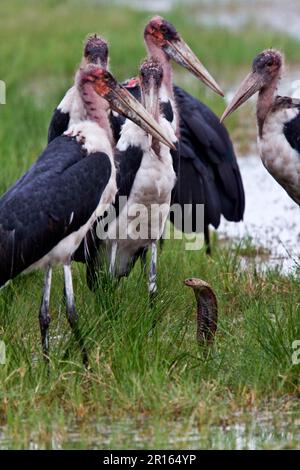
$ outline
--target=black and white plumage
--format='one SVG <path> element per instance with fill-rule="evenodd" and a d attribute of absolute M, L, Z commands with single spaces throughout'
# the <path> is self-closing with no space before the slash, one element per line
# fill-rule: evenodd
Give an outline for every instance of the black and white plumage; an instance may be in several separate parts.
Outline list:
<path fill-rule="evenodd" d="M 243 217 L 245 202 L 243 184 L 231 141 L 227 131 L 213 112 L 201 102 L 179 87 L 175 87 L 161 98 L 161 110 L 167 120 L 171 122 L 176 133 L 179 138 L 178 145 L 180 153 L 172 151 L 174 169 L 177 175 L 177 182 L 173 191 L 172 202 L 179 204 L 183 208 L 184 204 L 191 203 L 192 211 L 189 218 L 189 224 L 182 220 L 178 228 L 189 227 L 196 232 L 196 204 L 204 204 L 205 226 L 206 239 L 209 245 L 209 234 L 208 227 L 211 223 L 217 229 L 222 214 L 230 221 L 240 221 Z M 160 17 L 153 17 L 145 27 L 145 40 L 149 56 L 153 56 L 163 65 L 165 81 L 172 85 L 172 70 L 170 58 L 183 66 L 218 93 L 223 94 L 216 83 L 196 57 L 180 37 L 173 25 Z M 124 118 L 112 112 L 110 118 L 115 143 L 118 141 Z M 141 96 L 138 79 L 134 78 L 123 84 L 134 97 L 140 100 Z M 96 255 L 95 237 L 89 234 L 86 245 L 91 253 Z M 82 246 L 80 250 L 76 252 L 75 259 L 79 261 L 85 262 L 85 254 Z M 68 93 L 60 105 L 62 109 L 69 108 L 70 99 Z M 98 54 L 105 55 L 100 50 L 104 48 L 102 40 L 97 43 L 99 50 Z M 58 115 L 58 124 L 64 121 L 66 114 Z"/>
<path fill-rule="evenodd" d="M 210 109 L 182 89 L 175 86 L 173 98 L 177 111 L 177 134 L 179 138 L 180 159 L 178 166 L 178 176 L 176 185 L 173 192 L 172 202 L 180 205 L 183 209 L 185 204 L 190 204 L 192 212 L 187 214 L 188 220 L 183 220 L 178 228 L 182 228 L 186 231 L 197 231 L 197 204 L 204 204 L 205 226 L 205 232 L 208 243 L 208 225 L 212 224 L 216 229 L 220 222 L 220 216 L 224 215 L 228 220 L 239 221 L 243 217 L 245 201 L 242 181 L 232 144 L 227 131 Z M 144 35 L 148 53 L 156 57 L 160 57 L 164 64 L 164 73 L 169 75 L 169 82 L 172 83 L 172 69 L 170 63 L 170 58 L 183 66 L 214 91 L 223 96 L 222 92 L 217 84 L 190 50 L 186 44 L 182 47 L 183 41 L 172 24 L 160 17 L 153 17 L 145 27 Z M 184 59 L 184 51 L 188 60 Z"/>
<path fill-rule="evenodd" d="M 48 360 L 49 341 L 48 330 L 50 319 L 49 308 L 52 267 L 57 264 L 64 264 L 66 305 L 68 319 L 80 344 L 84 362 L 87 363 L 87 354 L 77 329 L 76 322 L 77 316 L 75 307 L 71 272 L 70 269 L 71 257 L 94 222 L 114 200 L 116 189 L 115 169 L 107 116 L 108 103 L 94 92 L 94 84 L 103 78 L 96 69 L 82 69 L 77 76 L 77 85 L 86 106 L 86 119 L 69 127 L 65 134 L 53 140 L 33 165 L 4 195 L 0 201 L 0 287 L 21 273 L 37 268 L 46 269 L 46 274 L 43 295 L 39 316 L 44 357 Z M 92 112 L 94 104 L 98 100 L 97 115 Z M 105 119 L 108 125 L 105 129 Z"/>
<path fill-rule="evenodd" d="M 172 164 L 177 180 L 171 199 L 172 203 L 189 204 L 196 210 L 196 204 L 205 204 L 206 227 L 205 234 L 209 243 L 207 225 L 211 223 L 218 226 L 222 211 L 232 220 L 240 220 L 244 210 L 244 194 L 241 179 L 230 139 L 225 128 L 211 111 L 182 89 L 173 86 L 171 58 L 187 69 L 217 93 L 223 94 L 217 84 L 179 35 L 172 25 L 160 17 L 155 17 L 146 25 L 144 34 L 148 55 L 159 63 L 163 71 L 163 79 L 159 94 L 161 115 L 170 125 L 176 136 L 176 150 L 171 150 Z M 115 158 L 118 164 L 118 195 L 128 196 L 134 184 L 142 159 L 140 148 L 128 145 L 125 149 L 129 156 L 122 165 L 117 152 Z M 97 284 L 97 274 L 102 263 L 97 253 L 101 244 L 94 231 L 88 235 L 87 243 L 88 249 L 85 253 L 82 246 L 75 254 L 73 259 L 87 263 L 87 283 L 93 291 Z M 131 269 L 136 259 L 141 256 L 143 261 L 149 244 L 137 249 L 137 243 L 130 255 L 119 256 L 119 275 L 126 275 Z M 120 138 L 124 118 L 112 112 L 110 120 L 115 141 L 125 139 L 125 134 Z M 136 99 L 141 100 L 141 91 L 139 79 L 134 78 L 127 81 L 124 85 Z M 193 211 L 189 226 L 196 231 L 196 218 Z M 156 245 L 151 245 L 153 265 L 155 265 Z M 186 220 L 181 220 L 179 228 L 186 227 Z M 110 246 L 109 256 L 116 251 Z M 130 136 L 130 125 L 128 136 Z"/>
<path fill-rule="evenodd" d="M 105 241 L 102 242 L 102 248 L 99 253 L 89 257 L 87 264 L 87 276 L 90 287 L 94 288 L 98 270 L 104 264 L 103 252 L 106 256 L 111 274 L 118 278 L 129 274 L 136 261 L 147 249 L 151 247 L 151 264 L 149 274 L 149 292 L 152 296 L 157 291 L 156 275 L 157 253 L 156 242 L 161 238 L 169 212 L 171 200 L 171 195 L 176 179 L 171 152 L 168 147 L 154 140 L 149 140 L 149 136 L 128 119 L 123 124 L 115 152 L 115 161 L 117 169 L 117 181 L 118 191 L 115 204 L 116 218 L 108 224 Z M 147 111 L 153 115 L 173 143 L 178 142 L 171 124 L 165 118 L 160 109 L 160 93 L 163 72 L 159 62 L 150 59 L 144 62 L 141 67 L 141 85 L 142 93 L 141 100 Z M 138 231 L 135 222 L 139 216 Z"/>
<path fill-rule="evenodd" d="M 245 102 L 258 91 L 257 109 L 258 141 L 259 152 L 263 163 L 267 170 L 297 204 L 300 204 L 300 101 L 289 97 L 282 97 L 277 95 L 277 89 L 283 67 L 283 56 L 278 50 L 268 49 L 257 55 L 253 62 L 251 73 L 246 77 L 222 116 L 222 120 Z"/>
<path fill-rule="evenodd" d="M 176 179 L 176 174 L 174 170 L 172 154 L 177 152 L 157 142 L 151 142 L 146 134 L 127 120 L 122 129 L 120 138 L 117 145 L 116 162 L 120 162 L 118 170 L 120 186 L 118 192 L 118 198 L 122 195 L 127 197 L 126 206 L 122 208 L 117 219 L 109 228 L 108 233 L 114 233 L 116 225 L 122 230 L 126 226 L 126 239 L 116 239 L 117 248 L 114 272 L 118 277 L 128 274 L 135 261 L 145 249 L 151 248 L 151 263 L 149 279 L 149 292 L 151 296 L 157 291 L 156 278 L 156 242 L 161 238 L 169 212 L 171 201 L 171 195 Z M 165 117 L 160 107 L 163 76 L 163 70 L 159 62 L 149 59 L 142 64 L 140 74 L 141 79 L 142 101 L 145 107 L 158 121 L 173 143 L 177 145 L 177 138 L 171 124 Z M 139 231 L 141 235 L 137 240 L 132 233 L 131 222 L 134 217 L 135 205 L 142 206 L 145 212 L 142 216 Z M 131 162 L 131 168 L 127 173 L 121 163 L 126 160 Z M 134 178 L 131 176 L 137 168 Z"/>
<path fill-rule="evenodd" d="M 112 145 L 113 138 L 108 118 L 109 105 L 144 126 L 148 133 L 153 132 L 154 136 L 160 138 L 160 128 L 149 115 L 150 128 L 148 124 L 147 115 L 143 107 L 132 99 L 130 94 L 120 86 L 108 72 L 93 64 L 89 64 L 80 69 L 76 76 L 76 85 L 85 108 L 85 118 L 75 123 L 70 123 L 66 132 L 49 143 L 46 149 L 32 166 L 4 195 L 0 201 L 0 287 L 21 273 L 36 268 L 44 268 L 46 272 L 43 296 L 39 316 L 44 356 L 48 360 L 48 329 L 50 321 L 49 307 L 52 267 L 57 264 L 64 264 L 65 294 L 68 319 L 80 344 L 84 362 L 87 363 L 87 354 L 76 325 L 76 314 L 70 265 L 72 256 L 97 219 L 102 216 L 114 200 L 117 189 L 116 184 L 116 175 Z"/>
<path fill-rule="evenodd" d="M 71 124 L 84 120 L 86 114 L 85 107 L 78 89 L 75 85 L 68 90 L 60 103 L 54 111 L 49 125 L 48 134 L 48 143 L 65 132 L 70 124 Z M 88 37 L 85 44 L 81 63 L 81 67 L 84 67 L 89 64 L 93 64 L 97 65 L 103 69 L 107 69 L 108 65 L 108 45 L 105 39 L 95 34 Z"/>
<path fill-rule="evenodd" d="M 174 85 L 174 94 L 179 123 L 179 161 L 175 163 L 177 175 L 177 181 L 173 191 L 172 202 L 183 206 L 188 203 L 192 203 L 192 230 L 196 232 L 196 204 L 204 204 L 205 218 L 205 226 L 212 225 L 217 229 L 222 214 L 229 221 L 237 222 L 242 220 L 245 206 L 245 200 L 242 180 L 231 140 L 225 126 L 220 123 L 219 119 L 209 108 L 180 87 Z M 140 96 L 140 87 L 137 79 L 131 79 L 123 84 L 138 100 Z M 173 122 L 173 108 L 169 101 L 161 102 L 161 110 L 168 121 Z M 184 221 L 178 228 L 185 227 Z"/>
<path fill-rule="evenodd" d="M 212 225 L 217 228 L 220 222 L 220 216 L 223 215 L 227 220 L 237 222 L 243 219 L 245 203 L 243 184 L 231 140 L 226 129 L 219 121 L 218 117 L 205 105 L 186 92 L 175 87 L 176 102 L 179 109 L 180 125 L 180 172 L 177 185 L 174 191 L 174 201 L 183 204 L 192 201 L 192 205 L 197 204 L 204 204 L 205 214 L 205 225 Z M 196 231 L 195 224 L 192 231 Z"/>
<path fill-rule="evenodd" d="M 68 262 L 71 255 L 82 238 L 80 230 L 85 231 L 84 226 L 96 211 L 104 191 L 111 177 L 112 183 L 111 194 L 115 190 L 112 152 L 101 146 L 105 136 L 99 133 L 99 147 L 90 152 L 79 141 L 77 136 L 83 137 L 88 141 L 90 131 L 97 133 L 96 125 L 88 127 L 83 120 L 82 126 L 70 130 L 70 135 L 60 136 L 50 143 L 38 159 L 25 174 L 2 196 L 0 205 L 1 253 L 0 287 L 23 271 L 38 267 L 44 268 L 55 263 Z"/>
<path fill-rule="evenodd" d="M 155 17 L 146 25 L 144 35 L 149 57 L 158 64 L 162 71 L 162 82 L 159 88 L 159 97 L 161 118 L 174 137 L 173 141 L 177 148 L 167 152 L 168 158 L 156 160 L 158 168 L 161 162 L 168 163 L 156 173 L 153 166 L 153 174 L 149 171 L 145 171 L 144 166 L 152 168 L 147 159 L 147 137 L 141 136 L 136 142 L 135 138 L 139 135 L 131 127 L 132 123 L 124 123 L 123 119 L 111 114 L 111 121 L 115 140 L 118 140 L 117 149 L 127 152 L 132 155 L 134 164 L 137 169 L 136 174 L 131 171 L 130 180 L 130 192 L 127 206 L 139 203 L 145 206 L 166 203 L 169 212 L 175 177 L 179 172 L 178 138 L 179 130 L 179 120 L 173 88 L 171 58 L 190 71 L 216 92 L 222 95 L 222 92 L 215 81 L 179 35 L 174 27 L 160 17 Z M 156 261 L 156 243 L 157 237 L 153 237 L 152 246 L 149 239 L 142 241 L 133 241 L 129 235 L 124 241 L 118 241 L 113 249 L 113 242 L 109 248 L 109 254 L 115 259 L 115 253 L 119 253 L 115 261 L 119 264 L 113 269 L 118 276 L 126 275 L 130 270 L 136 259 L 151 245 L 152 257 L 151 270 L 153 283 L 150 279 L 150 293 L 154 293 L 156 289 L 155 271 Z M 93 289 L 95 285 L 97 267 L 98 263 L 97 249 L 93 247 L 89 250 L 89 258 L 87 262 L 87 275 L 88 285 Z M 139 85 L 131 80 L 127 85 L 130 92 L 138 99 L 143 99 Z M 120 182 L 129 178 L 122 173 L 126 170 L 119 165 Z M 122 220 L 122 213 L 117 219 L 119 226 L 128 226 L 128 221 Z M 163 224 L 158 231 L 162 237 L 167 214 L 163 214 Z M 139 159 L 139 148 L 143 148 L 143 158 Z M 163 185 L 166 189 L 160 188 L 160 181 L 166 181 Z M 75 259 L 80 259 L 80 254 L 75 253 Z M 90 237 L 91 245 L 96 237 Z M 110 229 L 113 230 L 115 224 L 111 224 Z M 151 194 L 151 198 L 147 199 L 147 194 Z M 143 81 L 140 87 L 143 88 Z"/>
<path fill-rule="evenodd" d="M 160 61 L 163 65 L 166 89 L 170 92 L 161 98 L 161 107 L 166 118 L 171 122 L 179 140 L 179 159 L 174 160 L 174 168 L 177 174 L 177 181 L 173 191 L 172 202 L 181 206 L 184 215 L 184 204 L 191 204 L 192 211 L 189 215 L 189 221 L 181 220 L 179 229 L 185 228 L 186 231 L 197 231 L 196 214 L 196 204 L 204 204 L 205 226 L 205 232 L 208 243 L 208 227 L 211 223 L 217 229 L 222 214 L 227 220 L 236 222 L 242 220 L 245 206 L 245 199 L 243 185 L 232 143 L 226 128 L 220 122 L 217 116 L 205 105 L 181 88 L 175 85 L 171 90 L 173 79 L 170 58 L 183 66 L 217 93 L 222 94 L 218 86 L 180 37 L 173 25 L 160 17 L 153 17 L 146 26 L 144 34 L 148 54 Z M 136 98 L 140 99 L 140 92 L 138 79 L 134 78 L 127 81 L 124 85 Z M 118 123 L 114 117 L 114 135 L 117 135 Z"/>

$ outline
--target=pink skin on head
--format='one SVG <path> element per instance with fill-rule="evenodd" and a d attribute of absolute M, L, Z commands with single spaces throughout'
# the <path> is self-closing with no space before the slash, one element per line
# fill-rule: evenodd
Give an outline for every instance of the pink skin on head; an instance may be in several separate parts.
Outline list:
<path fill-rule="evenodd" d="M 242 83 L 224 112 L 221 121 L 222 121 L 244 103 L 252 96 L 256 93 L 259 92 L 257 103 L 257 118 L 260 137 L 262 134 L 262 130 L 265 119 L 273 104 L 275 99 L 278 83 L 280 79 L 283 66 L 283 57 L 279 51 L 269 49 L 257 55 L 252 64 L 252 70 L 247 76 Z"/>
<path fill-rule="evenodd" d="M 145 40 L 148 52 L 148 56 L 157 59 L 160 63 L 163 69 L 163 83 L 167 89 L 169 95 L 173 97 L 173 73 L 172 66 L 170 60 L 164 51 L 154 42 L 152 36 L 145 36 Z"/>
<path fill-rule="evenodd" d="M 83 64 L 93 63 L 105 69 L 109 68 L 108 67 L 108 44 L 104 39 L 99 36 L 95 34 L 88 37 L 85 44 L 84 51 L 84 55 Z"/>
<path fill-rule="evenodd" d="M 106 100 L 95 91 L 94 84 L 96 80 L 100 87 L 102 85 L 104 91 L 109 92 L 105 84 L 104 75 L 104 70 L 98 67 L 90 65 L 91 66 L 79 69 L 77 80 L 79 91 L 87 113 L 87 118 L 97 123 L 103 129 L 104 129 L 109 138 L 110 142 L 113 143 L 113 138 L 110 123 L 108 118 L 109 104 Z"/>
<path fill-rule="evenodd" d="M 283 57 L 279 51 L 270 49 L 263 52 L 257 56 L 253 63 L 253 71 L 260 73 L 263 77 L 264 84 L 260 90 L 257 105 L 257 118 L 260 135 L 262 132 L 262 126 L 269 111 L 273 104 L 277 91 L 279 80 L 280 80 L 283 67 Z"/>

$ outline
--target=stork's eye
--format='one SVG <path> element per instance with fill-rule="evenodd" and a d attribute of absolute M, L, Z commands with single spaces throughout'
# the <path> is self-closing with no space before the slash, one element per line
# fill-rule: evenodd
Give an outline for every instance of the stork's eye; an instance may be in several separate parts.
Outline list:
<path fill-rule="evenodd" d="M 267 66 L 272 66 L 273 64 L 273 59 L 268 59 L 267 64 Z"/>

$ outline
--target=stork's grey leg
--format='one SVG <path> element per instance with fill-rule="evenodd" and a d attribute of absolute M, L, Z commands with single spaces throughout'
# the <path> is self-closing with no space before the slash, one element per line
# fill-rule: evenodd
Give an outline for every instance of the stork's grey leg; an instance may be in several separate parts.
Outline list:
<path fill-rule="evenodd" d="M 109 272 L 110 275 L 113 276 L 114 276 L 115 272 L 115 268 L 117 251 L 117 241 L 113 241 L 112 243 L 110 259 Z"/>
<path fill-rule="evenodd" d="M 211 254 L 211 249 L 210 236 L 209 229 L 208 225 L 205 225 L 204 228 L 204 237 L 206 248 L 206 254 L 210 256 Z"/>
<path fill-rule="evenodd" d="M 74 334 L 75 338 L 79 345 L 81 351 L 83 362 L 86 367 L 88 366 L 88 357 L 85 345 L 82 337 L 79 330 L 78 325 L 78 315 L 75 306 L 74 294 L 72 277 L 71 268 L 71 264 L 64 264 L 64 287 L 65 291 L 66 311 L 68 320 Z"/>
<path fill-rule="evenodd" d="M 41 334 L 42 346 L 44 358 L 47 363 L 49 362 L 49 335 L 48 331 L 49 325 L 51 320 L 49 312 L 50 297 L 52 274 L 52 268 L 49 266 L 46 271 L 43 290 L 43 294 L 40 308 L 39 313 L 39 319 Z"/>
<path fill-rule="evenodd" d="M 143 276 L 146 272 L 147 262 L 147 255 L 148 249 L 146 246 L 142 251 L 140 257 L 142 272 Z"/>
<path fill-rule="evenodd" d="M 157 241 L 152 241 L 151 246 L 151 259 L 150 264 L 149 281 L 148 288 L 150 299 L 151 300 L 153 300 L 157 291 Z"/>

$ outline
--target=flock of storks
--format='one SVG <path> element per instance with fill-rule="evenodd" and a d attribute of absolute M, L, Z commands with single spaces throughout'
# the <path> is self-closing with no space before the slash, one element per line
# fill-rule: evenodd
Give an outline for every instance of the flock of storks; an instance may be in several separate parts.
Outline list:
<path fill-rule="evenodd" d="M 138 76 L 120 85 L 108 71 L 108 45 L 104 39 L 96 35 L 90 36 L 86 42 L 83 57 L 72 87 L 55 110 L 49 127 L 47 147 L 31 167 L 0 199 L 0 287 L 21 273 L 40 267 L 46 271 L 39 317 L 44 358 L 49 361 L 49 313 L 52 267 L 57 264 L 64 264 L 64 287 L 67 317 L 81 348 L 84 362 L 88 361 L 86 350 L 78 329 L 71 270 L 71 261 L 75 260 L 86 264 L 87 285 L 95 291 L 105 269 L 115 278 L 127 276 L 138 258 L 146 267 L 146 253 L 150 250 L 149 293 L 152 297 L 157 289 L 157 243 L 161 239 L 172 204 L 191 205 L 192 232 L 196 230 L 196 206 L 204 203 L 206 248 L 210 253 L 208 225 L 219 226 L 221 214 L 229 221 L 242 221 L 245 205 L 243 185 L 231 141 L 225 128 L 218 118 L 209 108 L 173 83 L 172 60 L 184 67 L 213 91 L 223 96 L 221 89 L 173 26 L 162 17 L 156 16 L 145 25 L 144 36 L 148 57 L 141 65 Z M 246 78 L 223 114 L 221 121 L 255 93 L 259 92 L 257 107 L 258 139 L 261 158 L 267 169 L 296 202 L 300 203 L 300 102 L 291 98 L 275 96 L 283 65 L 283 55 L 272 48 L 259 54 L 253 62 L 252 71 Z M 143 222 L 149 230 L 145 237 L 136 238 L 130 226 L 139 205 L 148 209 L 157 208 L 156 224 L 146 211 Z M 115 216 L 110 220 L 107 216 L 113 206 Z M 101 238 L 97 230 L 103 230 L 107 236 Z M 114 236 L 124 230 L 125 236 Z M 186 285 L 196 286 L 191 279 Z"/>

